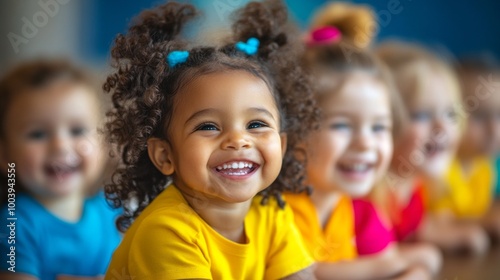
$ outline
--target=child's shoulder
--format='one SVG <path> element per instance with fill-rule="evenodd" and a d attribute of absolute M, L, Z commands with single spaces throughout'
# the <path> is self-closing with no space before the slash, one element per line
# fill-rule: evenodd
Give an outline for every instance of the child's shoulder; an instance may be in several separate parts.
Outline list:
<path fill-rule="evenodd" d="M 380 214 L 377 210 L 374 203 L 367 199 L 352 199 L 353 210 L 355 215 L 356 227 L 361 228 L 368 228 L 373 229 L 378 227 L 375 226 L 383 225 L 382 220 Z"/>
<path fill-rule="evenodd" d="M 92 196 L 87 198 L 84 203 L 85 206 L 84 211 L 88 213 L 90 211 L 99 215 L 98 219 L 107 219 L 110 217 L 116 217 L 123 212 L 121 208 L 116 209 L 112 207 L 105 197 L 104 192 L 101 191 L 96 194 Z"/>
<path fill-rule="evenodd" d="M 149 235 L 155 232 L 178 234 L 190 239 L 195 238 L 203 224 L 202 220 L 190 205 L 189 205 L 175 186 L 171 185 L 161 192 L 144 210 L 132 224 L 128 231 L 133 235 L 139 235 L 143 233 Z M 203 200 L 201 197 L 199 201 L 201 207 L 203 207 Z"/>
<path fill-rule="evenodd" d="M 264 226 L 268 229 L 272 229 L 274 228 L 278 229 L 282 228 L 286 228 L 288 223 L 293 223 L 293 214 L 291 206 L 285 202 L 285 207 L 280 207 L 277 200 L 273 198 L 271 198 L 263 204 L 262 201 L 262 196 L 258 195 L 253 198 L 251 207 L 247 215 L 246 220 L 247 223 L 252 223 L 259 224 L 259 226 Z"/>
<path fill-rule="evenodd" d="M 24 221 L 24 222 L 28 222 L 36 220 L 47 215 L 48 211 L 39 203 L 35 199 L 28 195 L 23 193 L 18 193 L 15 197 L 11 199 L 4 205 L 0 209 L 0 217 L 4 220 L 20 219 Z"/>
<path fill-rule="evenodd" d="M 355 199 L 352 201 L 353 205 L 355 225 L 356 242 L 359 255 L 367 255 L 379 252 L 385 249 L 388 245 L 394 241 L 394 236 L 390 226 L 385 224 L 377 210 L 373 202 L 365 199 Z"/>

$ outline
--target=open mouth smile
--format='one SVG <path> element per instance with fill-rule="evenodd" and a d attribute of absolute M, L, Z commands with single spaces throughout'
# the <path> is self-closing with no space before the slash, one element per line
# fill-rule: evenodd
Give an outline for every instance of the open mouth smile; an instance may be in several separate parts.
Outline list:
<path fill-rule="evenodd" d="M 47 176 L 52 177 L 58 180 L 62 180 L 76 173 L 79 169 L 79 164 L 75 165 L 71 165 L 59 163 L 51 163 L 53 164 L 49 164 L 44 167 L 44 171 Z"/>
<path fill-rule="evenodd" d="M 253 162 L 244 160 L 237 160 L 235 161 L 230 161 L 215 167 L 216 172 L 217 172 L 225 177 L 236 178 L 240 177 L 243 178 L 247 177 L 254 173 L 258 169 L 259 165 Z"/>
<path fill-rule="evenodd" d="M 374 164 L 370 163 L 340 163 L 337 168 L 341 173 L 345 177 L 349 179 L 358 180 L 364 179 L 366 175 L 368 175 L 374 168 Z"/>
<path fill-rule="evenodd" d="M 425 145 L 425 152 L 428 156 L 432 157 L 445 151 L 446 149 L 444 145 L 441 145 L 430 143 L 426 144 Z"/>

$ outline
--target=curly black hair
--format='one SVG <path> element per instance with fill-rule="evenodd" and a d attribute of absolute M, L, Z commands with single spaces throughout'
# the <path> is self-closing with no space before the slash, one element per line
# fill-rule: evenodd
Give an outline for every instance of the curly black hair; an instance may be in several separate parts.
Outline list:
<path fill-rule="evenodd" d="M 189 43 L 180 36 L 183 26 L 199 14 L 192 5 L 170 2 L 143 12 L 137 17 L 127 33 L 118 35 L 112 50 L 113 66 L 118 70 L 108 77 L 103 87 L 106 92 L 112 93 L 113 109 L 107 114 L 109 118 L 106 127 L 108 141 L 115 145 L 121 156 L 122 164 L 114 173 L 112 182 L 105 187 L 106 197 L 117 207 L 123 207 L 124 211 L 117 221 L 118 229 L 125 232 L 132 222 L 159 193 L 171 182 L 172 178 L 163 174 L 155 168 L 148 155 L 146 144 L 148 139 L 154 137 L 168 140 L 166 132 L 172 117 L 174 99 L 181 88 L 194 78 L 211 73 L 230 70 L 244 70 L 262 79 L 270 86 L 281 116 L 281 130 L 287 133 L 287 152 L 284 157 L 282 171 L 273 184 L 261 192 L 263 205 L 274 196 L 280 205 L 285 206 L 280 194 L 284 191 L 299 192 L 304 190 L 302 183 L 305 172 L 304 164 L 293 157 L 294 147 L 305 137 L 310 129 L 317 127 L 318 114 L 309 84 L 309 79 L 294 56 L 297 52 L 287 16 L 287 9 L 280 0 L 261 2 L 251 2 L 235 14 L 232 36 L 227 44 L 220 47 L 206 46 L 189 47 Z M 261 42 L 257 52 L 253 57 L 235 49 L 235 42 L 244 41 L 253 36 Z M 188 60 L 172 69 L 166 61 L 166 56 L 173 50 L 189 50 Z"/>

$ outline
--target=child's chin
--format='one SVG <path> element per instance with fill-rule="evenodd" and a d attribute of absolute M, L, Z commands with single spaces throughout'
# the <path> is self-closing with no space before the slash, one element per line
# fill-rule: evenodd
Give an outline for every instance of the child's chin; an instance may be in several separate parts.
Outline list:
<path fill-rule="evenodd" d="M 446 173 L 450 163 L 448 160 L 443 160 L 442 162 L 436 163 L 430 163 L 422 167 L 422 171 L 423 173 L 426 177 L 439 179 L 440 178 Z"/>
<path fill-rule="evenodd" d="M 81 191 L 83 187 L 81 183 L 79 182 L 70 182 L 72 183 L 64 184 L 50 184 L 52 185 L 46 187 L 47 193 L 51 194 L 51 196 L 56 197 L 63 197 L 68 196 Z"/>
<path fill-rule="evenodd" d="M 349 196 L 353 198 L 360 198 L 364 197 L 369 194 L 369 193 L 371 189 L 371 185 L 367 183 L 367 184 L 352 186 L 346 186 L 345 190 L 344 192 Z"/>

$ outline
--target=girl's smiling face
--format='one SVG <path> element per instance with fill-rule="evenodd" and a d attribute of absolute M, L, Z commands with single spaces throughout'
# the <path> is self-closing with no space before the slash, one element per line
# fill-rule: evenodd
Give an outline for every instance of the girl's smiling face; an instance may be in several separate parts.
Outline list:
<path fill-rule="evenodd" d="M 493 81 L 500 81 L 500 74 L 486 76 L 488 75 L 478 72 L 473 72 L 464 75 L 461 77 L 464 82 L 464 106 L 467 116 L 464 132 L 461 141 L 459 156 L 467 158 L 472 158 L 480 156 L 492 157 L 496 156 L 499 151 L 500 139 L 500 88 L 499 84 Z"/>
<path fill-rule="evenodd" d="M 156 139 L 150 140 L 149 150 L 150 156 L 162 173 L 168 175 L 173 175 L 173 183 L 185 194 L 215 203 L 235 203 L 248 201 L 272 183 L 279 174 L 286 145 L 286 137 L 280 133 L 280 116 L 276 103 L 268 86 L 263 80 L 245 71 L 229 71 L 198 76 L 177 93 L 172 116 L 167 134 L 169 142 Z"/>
<path fill-rule="evenodd" d="M 456 150 L 459 137 L 458 112 L 459 104 L 457 89 L 451 86 L 451 82 L 443 74 L 432 69 L 429 69 L 417 93 L 410 100 L 407 105 L 407 109 L 409 113 L 411 122 L 406 129 L 406 131 L 396 146 L 392 166 L 394 172 L 400 172 L 399 176 L 409 176 L 418 171 L 424 176 L 433 178 L 441 176 L 446 170 Z"/>
<path fill-rule="evenodd" d="M 307 165 L 307 179 L 316 191 L 322 192 L 341 191 L 355 197 L 362 196 L 368 193 L 385 172 L 392 154 L 392 122 L 390 100 L 387 88 L 377 79 L 370 74 L 359 71 L 352 73 L 336 93 L 326 93 L 321 97 L 319 103 L 323 114 L 323 118 L 320 130 L 313 133 L 309 136 L 305 146 Z"/>

